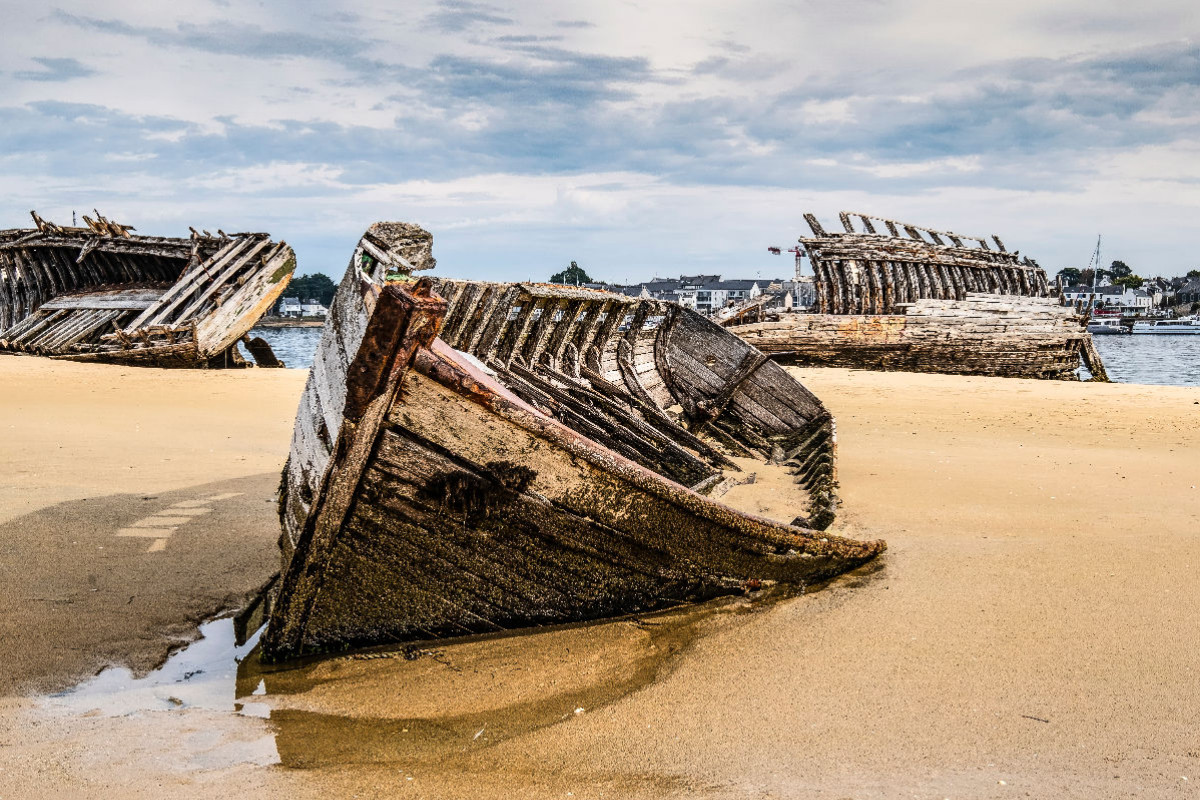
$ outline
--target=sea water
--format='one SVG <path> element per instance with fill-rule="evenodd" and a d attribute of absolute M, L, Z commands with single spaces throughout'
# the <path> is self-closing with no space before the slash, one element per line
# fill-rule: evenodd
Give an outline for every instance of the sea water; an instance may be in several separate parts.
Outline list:
<path fill-rule="evenodd" d="M 1115 382 L 1169 385 L 1200 386 L 1200 336 L 1140 335 L 1101 335 L 1094 337 L 1095 345 L 1103 360 L 1110 378 Z M 278 328 L 254 328 L 252 335 L 263 337 L 288 368 L 306 369 L 311 366 L 323 329 L 316 328 L 282 327 Z"/>
<path fill-rule="evenodd" d="M 320 327 L 255 327 L 250 332 L 251 337 L 261 337 L 270 345 L 277 358 L 283 362 L 287 368 L 308 369 L 312 364 L 324 329 Z M 242 354 L 249 360 L 253 360 L 242 346 Z"/>
<path fill-rule="evenodd" d="M 1200 335 L 1103 335 L 1095 336 L 1093 340 L 1111 380 L 1116 382 L 1184 386 L 1200 386 Z"/>

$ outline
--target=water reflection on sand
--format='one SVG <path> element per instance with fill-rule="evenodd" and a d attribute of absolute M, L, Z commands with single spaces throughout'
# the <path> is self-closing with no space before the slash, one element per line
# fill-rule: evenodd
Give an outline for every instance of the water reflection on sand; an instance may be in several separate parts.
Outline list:
<path fill-rule="evenodd" d="M 256 647 L 258 633 L 242 647 L 235 646 L 233 620 L 226 618 L 201 625 L 202 638 L 173 654 L 161 667 L 138 679 L 126 668 L 111 668 L 73 689 L 43 699 L 43 709 L 57 715 L 128 717 L 154 712 L 221 712 L 270 720 L 273 737 L 240 746 L 236 762 L 307 769 L 358 764 L 420 763 L 490 746 L 510 738 L 596 710 L 649 684 L 712 617 L 737 615 L 767 601 L 725 597 L 699 606 L 669 610 L 641 617 L 415 645 L 394 646 L 279 665 L 261 664 Z"/>

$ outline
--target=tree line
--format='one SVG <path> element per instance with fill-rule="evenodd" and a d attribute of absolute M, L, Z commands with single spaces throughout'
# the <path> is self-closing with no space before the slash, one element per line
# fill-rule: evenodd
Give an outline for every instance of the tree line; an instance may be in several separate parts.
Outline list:
<path fill-rule="evenodd" d="M 1111 264 L 1109 269 L 1097 268 L 1080 269 L 1076 268 L 1065 268 L 1059 271 L 1058 275 L 1062 278 L 1064 285 L 1082 285 L 1089 286 L 1105 277 L 1109 278 L 1114 285 L 1119 285 L 1131 289 L 1141 288 L 1145 282 L 1143 278 L 1133 273 L 1133 269 L 1124 262 L 1116 259 Z"/>
<path fill-rule="evenodd" d="M 583 268 L 579 267 L 576 261 L 571 261 L 569 266 L 565 269 L 552 275 L 549 279 L 550 283 L 562 284 L 579 286 L 589 283 L 593 283 L 593 281 Z"/>
<path fill-rule="evenodd" d="M 337 287 L 333 280 L 323 273 L 315 273 L 292 278 L 285 294 L 290 297 L 297 297 L 302 301 L 312 299 L 328 307 L 332 303 Z M 587 272 L 573 260 L 568 267 L 554 274 L 549 278 L 548 282 L 579 286 L 594 282 Z"/>
<path fill-rule="evenodd" d="M 293 278 L 289 284 L 286 295 L 297 297 L 302 301 L 312 299 L 327 307 L 331 305 L 337 286 L 326 274 L 316 273 Z"/>

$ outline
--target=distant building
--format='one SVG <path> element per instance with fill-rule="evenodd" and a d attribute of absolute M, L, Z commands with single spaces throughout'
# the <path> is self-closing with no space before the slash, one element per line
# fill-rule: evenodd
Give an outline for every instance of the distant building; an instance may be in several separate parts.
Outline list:
<path fill-rule="evenodd" d="M 302 310 L 302 316 L 307 317 L 325 317 L 328 313 L 328 308 L 315 299 L 304 300 L 301 306 Z"/>
<path fill-rule="evenodd" d="M 285 297 L 280 300 L 277 306 L 276 314 L 281 317 L 295 318 L 308 317 L 325 317 L 328 313 L 328 308 L 315 299 L 308 299 L 302 300 L 296 297 Z"/>
<path fill-rule="evenodd" d="M 815 282 L 812 276 L 802 276 L 793 281 L 784 281 L 782 289 L 791 296 L 792 308 L 806 309 L 816 304 L 816 293 Z"/>
<path fill-rule="evenodd" d="M 278 304 L 277 312 L 278 316 L 285 317 L 298 317 L 303 316 L 303 306 L 299 297 L 283 297 Z"/>
<path fill-rule="evenodd" d="M 1177 290 L 1170 279 L 1159 277 L 1153 277 L 1146 280 L 1142 288 L 1150 295 L 1152 304 L 1156 307 L 1174 304 Z"/>
<path fill-rule="evenodd" d="M 1135 312 L 1149 310 L 1153 305 L 1153 299 L 1149 293 L 1141 289 L 1131 289 L 1118 285 L 1095 287 L 1075 286 L 1065 287 L 1063 291 L 1063 299 L 1073 304 L 1081 303 L 1086 307 L 1098 307 L 1119 309 L 1124 311 Z"/>
<path fill-rule="evenodd" d="M 648 298 L 678 303 L 704 314 L 710 314 L 730 304 L 756 298 L 769 291 L 779 294 L 782 302 L 782 296 L 793 282 L 776 279 L 741 279 L 721 280 L 721 275 L 693 275 L 676 279 L 656 277 L 646 282 L 624 286 L 613 286 L 601 287 L 627 296 Z"/>
<path fill-rule="evenodd" d="M 1176 296 L 1178 304 L 1187 304 L 1200 302 L 1200 278 L 1193 278 L 1182 284 L 1177 291 Z"/>

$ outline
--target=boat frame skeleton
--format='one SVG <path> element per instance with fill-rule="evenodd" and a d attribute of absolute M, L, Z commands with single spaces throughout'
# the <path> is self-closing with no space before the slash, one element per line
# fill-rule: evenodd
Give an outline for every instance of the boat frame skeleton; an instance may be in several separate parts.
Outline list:
<path fill-rule="evenodd" d="M 816 295 L 816 313 L 880 315 L 897 313 L 906 304 L 921 300 L 965 300 L 969 294 L 983 293 L 1027 297 L 1049 297 L 1047 275 L 1034 260 L 1007 250 L 999 236 L 990 236 L 994 250 L 986 237 L 967 236 L 855 212 L 839 213 L 845 233 L 827 233 L 812 213 L 803 215 L 814 236 L 799 239 L 813 266 Z M 858 232 L 852 220 L 858 219 L 863 230 Z M 878 233 L 875 223 L 887 230 L 887 234 Z"/>
<path fill-rule="evenodd" d="M 236 345 L 245 338 L 256 361 L 265 366 L 280 366 L 263 340 L 248 340 L 248 331 L 284 291 L 295 269 L 295 254 L 285 242 L 274 243 L 266 233 L 211 234 L 194 230 L 188 239 L 131 234 L 136 229 L 104 218 L 83 216 L 86 227 L 60 227 L 31 212 L 36 228 L 0 231 L 0 349 L 67 359 L 165 367 L 213 367 L 245 365 Z"/>
<path fill-rule="evenodd" d="M 827 232 L 813 214 L 804 215 L 814 235 L 799 240 L 813 267 L 816 298 L 814 313 L 787 313 L 751 324 L 739 324 L 735 314 L 730 329 L 763 351 L 784 354 L 789 363 L 801 366 L 823 366 L 1073 380 L 1082 361 L 1096 381 L 1107 381 L 1107 373 L 1086 329 L 1086 319 L 1051 296 L 1047 276 L 1036 261 L 1007 250 L 1001 238 L 967 236 L 855 212 L 839 214 L 845 232 Z"/>
<path fill-rule="evenodd" d="M 738 479 L 733 457 L 752 456 L 787 464 L 809 499 L 808 515 L 827 526 L 836 508 L 833 421 L 821 403 L 768 358 L 697 314 L 669 304 L 562 286 L 412 279 L 412 273 L 432 267 L 432 236 L 414 225 L 376 222 L 363 236 L 340 285 L 301 405 L 280 497 L 282 573 L 273 588 L 262 653 L 269 661 L 363 645 L 504 630 L 645 611 L 776 582 L 809 585 L 864 563 L 884 549 L 883 542 L 859 542 L 738 512 L 713 498 Z"/>

